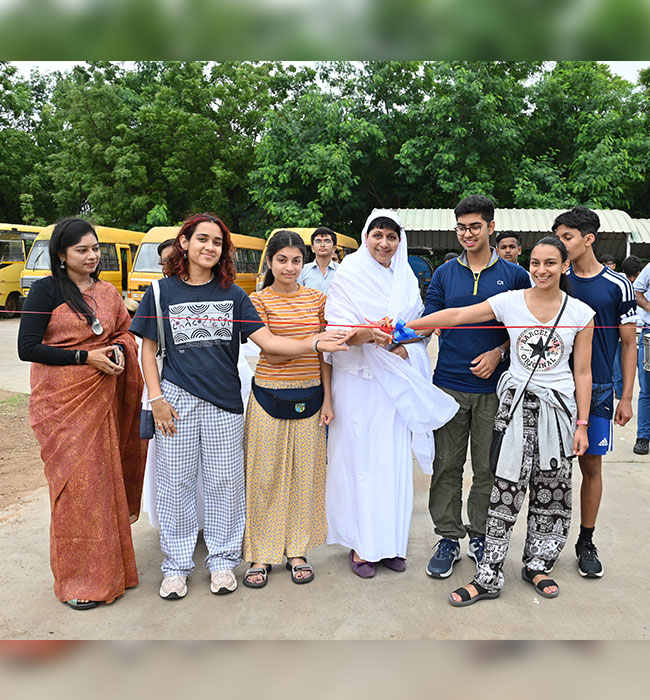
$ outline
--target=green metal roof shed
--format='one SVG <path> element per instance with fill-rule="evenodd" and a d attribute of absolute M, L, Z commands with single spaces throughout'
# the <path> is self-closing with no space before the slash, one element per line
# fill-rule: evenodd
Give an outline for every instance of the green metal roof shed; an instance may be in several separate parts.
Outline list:
<path fill-rule="evenodd" d="M 454 227 L 456 222 L 453 209 L 395 209 L 407 232 L 409 246 L 436 249 L 460 250 Z M 529 250 L 537 240 L 550 233 L 553 220 L 566 209 L 495 209 L 496 232 L 507 230 L 517 231 L 521 236 L 523 248 Z M 608 253 L 618 258 L 624 258 L 628 253 L 628 241 L 635 235 L 639 236 L 638 227 L 626 212 L 619 210 L 595 210 L 601 220 L 601 225 L 595 249 L 597 255 Z M 646 238 L 650 246 L 650 227 Z"/>

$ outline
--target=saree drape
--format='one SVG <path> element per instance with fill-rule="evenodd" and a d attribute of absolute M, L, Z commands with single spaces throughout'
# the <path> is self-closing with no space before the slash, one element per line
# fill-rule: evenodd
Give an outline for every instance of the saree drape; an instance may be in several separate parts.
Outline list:
<path fill-rule="evenodd" d="M 130 319 L 119 294 L 111 283 L 97 282 L 93 291 L 98 317 L 104 329 L 100 337 L 94 334 L 88 324 L 73 313 L 67 305 L 61 305 L 53 311 L 42 343 L 68 349 L 91 350 L 120 342 L 125 348 L 125 371 L 117 377 L 106 374 L 87 364 L 58 366 L 33 363 L 31 370 L 30 422 L 39 443 L 49 489 L 51 510 L 50 549 L 55 594 L 62 601 L 76 598 L 110 602 L 138 583 L 131 528 L 139 513 L 147 443 L 139 438 L 140 400 L 143 384 L 138 364 L 135 339 L 128 332 Z"/>

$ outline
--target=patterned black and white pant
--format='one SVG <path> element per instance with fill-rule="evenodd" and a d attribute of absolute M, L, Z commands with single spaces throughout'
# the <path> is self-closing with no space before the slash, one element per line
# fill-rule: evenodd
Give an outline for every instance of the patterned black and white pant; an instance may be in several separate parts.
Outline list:
<path fill-rule="evenodd" d="M 161 550 L 165 556 L 161 568 L 165 576 L 181 575 L 186 576 L 194 569 L 193 555 L 198 536 L 198 523 L 196 501 L 198 471 L 200 465 L 204 490 L 205 512 L 203 533 L 208 553 L 205 563 L 210 572 L 226 569 L 234 569 L 241 561 L 241 550 L 245 520 L 245 489 L 243 447 L 244 415 L 229 413 L 164 379 L 161 386 L 164 397 L 177 411 L 179 419 L 175 421 L 178 433 L 172 437 L 164 436 L 157 428 L 155 434 L 157 455 L 156 468 L 156 504 L 160 527 Z"/>
<path fill-rule="evenodd" d="M 571 483 L 572 465 L 570 460 L 563 457 L 557 470 L 540 470 L 538 435 L 539 397 L 526 391 L 523 402 L 524 442 L 521 474 L 517 484 L 495 478 L 488 510 L 484 559 L 479 566 L 474 581 L 492 593 L 501 590 L 504 584 L 503 565 L 508 550 L 511 533 L 524 500 L 527 486 L 530 490 L 527 523 L 527 532 L 522 560 L 525 565 L 535 571 L 550 570 L 558 558 L 566 542 L 571 520 Z M 514 391 L 507 391 L 495 417 L 495 426 L 498 430 L 503 428 L 511 405 Z"/>

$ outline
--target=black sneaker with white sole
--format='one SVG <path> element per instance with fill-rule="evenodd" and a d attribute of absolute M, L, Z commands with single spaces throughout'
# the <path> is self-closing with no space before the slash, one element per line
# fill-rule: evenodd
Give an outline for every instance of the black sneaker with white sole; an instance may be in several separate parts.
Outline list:
<path fill-rule="evenodd" d="M 591 578 L 598 578 L 602 577 L 604 573 L 604 569 L 598 557 L 598 552 L 596 546 L 591 542 L 578 541 L 575 546 L 576 555 L 578 560 L 578 570 L 581 576 Z"/>

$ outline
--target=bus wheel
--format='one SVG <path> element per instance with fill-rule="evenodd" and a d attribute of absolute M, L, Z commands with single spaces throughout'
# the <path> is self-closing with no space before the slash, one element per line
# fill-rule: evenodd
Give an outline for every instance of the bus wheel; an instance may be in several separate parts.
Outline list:
<path fill-rule="evenodd" d="M 12 318 L 16 316 L 20 306 L 20 295 L 14 292 L 8 296 L 4 309 L 4 312 L 0 315 L 5 318 Z"/>

